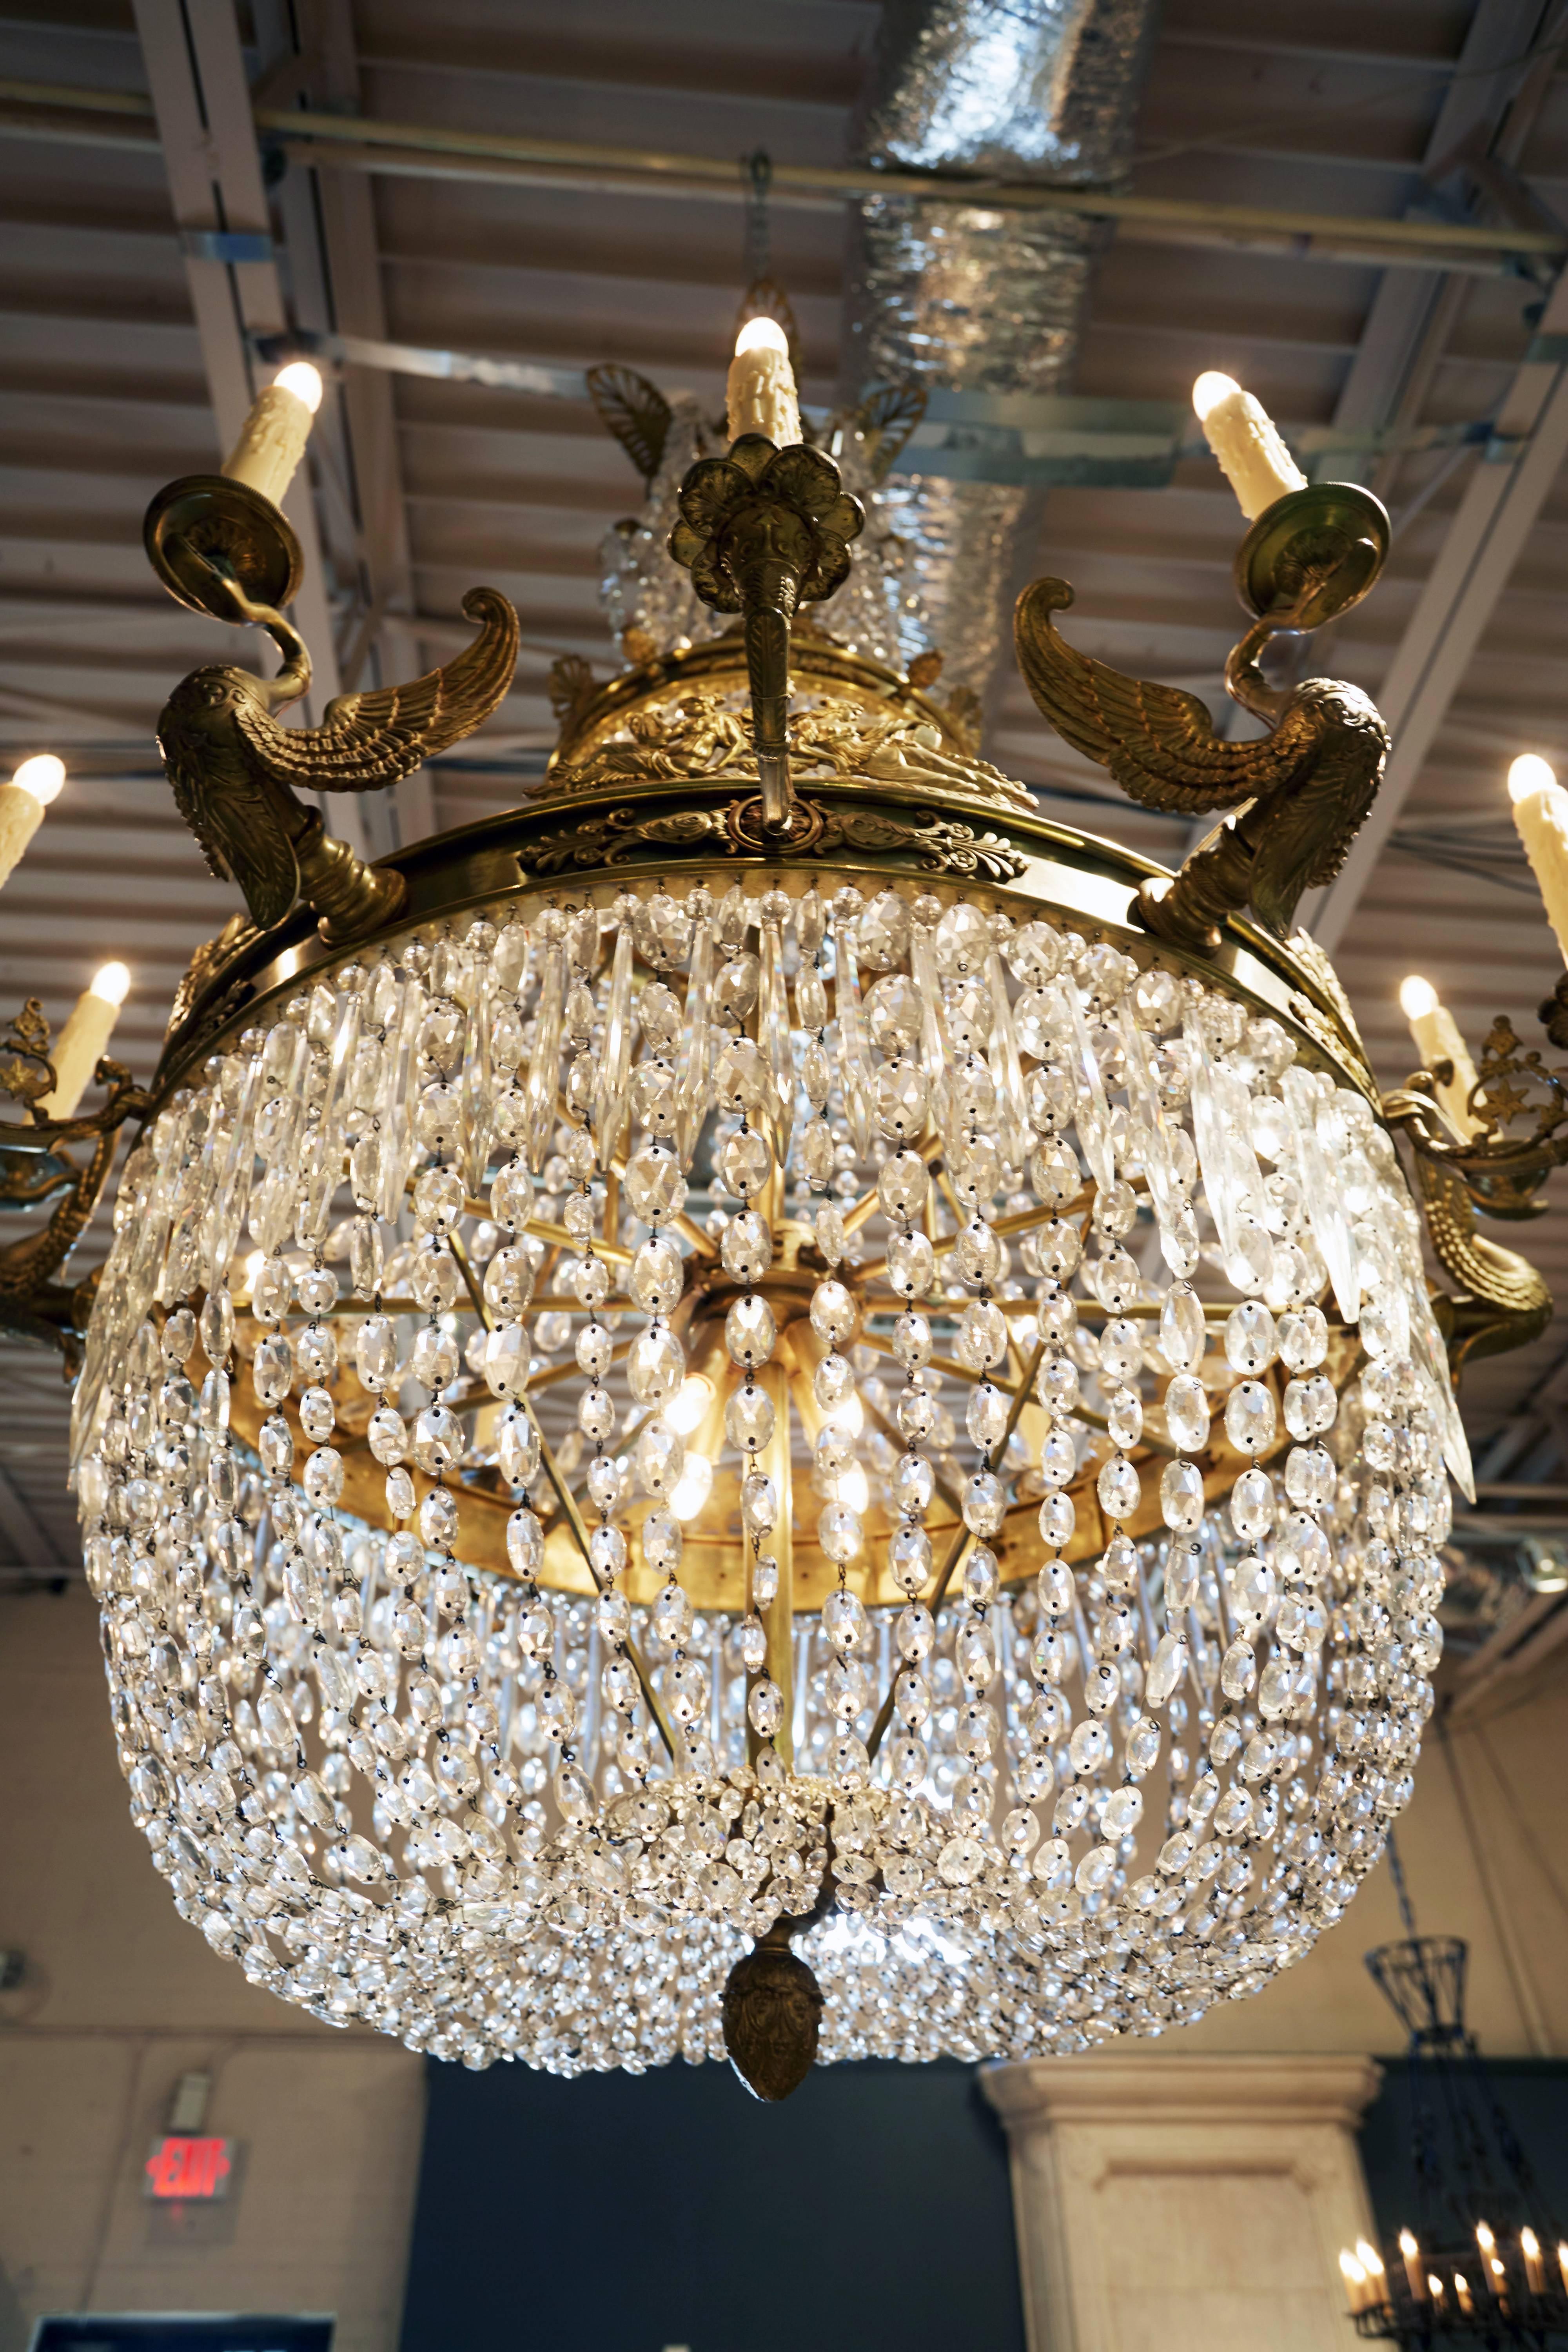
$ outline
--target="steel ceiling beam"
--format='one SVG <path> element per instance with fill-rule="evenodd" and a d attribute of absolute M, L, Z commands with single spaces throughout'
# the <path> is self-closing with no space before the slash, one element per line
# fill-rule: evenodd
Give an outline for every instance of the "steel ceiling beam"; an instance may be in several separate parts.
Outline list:
<path fill-rule="evenodd" d="M 1498 440 L 1472 474 L 1384 683 L 1379 700 L 1394 742 L 1378 800 L 1334 885 L 1304 903 L 1301 919 L 1331 956 L 1339 947 L 1426 761 L 1568 447 L 1568 392 L 1561 367 L 1527 360 L 1497 421 Z M 1479 0 L 1426 149 L 1426 170 L 1434 182 L 1447 177 L 1465 153 L 1516 163 L 1548 89 L 1535 58 L 1567 16 L 1560 0 Z M 1387 272 L 1379 285 L 1335 412 L 1335 425 L 1357 434 L 1397 433 L 1415 424 L 1463 304 L 1463 280 L 1436 270 Z M 1399 468 L 1399 456 L 1368 456 L 1335 465 L 1387 496 Z M 1568 326 L 1561 280 L 1542 323 L 1542 337 Z M 1522 432 L 1528 437 L 1508 460 L 1500 436 Z"/>
<path fill-rule="evenodd" d="M 135 16 L 207 381 L 220 452 L 237 439 L 258 387 L 247 338 L 285 330 L 289 322 L 255 135 L 247 73 L 232 0 L 135 0 Z M 302 468 L 284 503 L 304 554 L 305 576 L 294 605 L 295 620 L 310 650 L 314 674 L 305 714 L 316 723 L 340 687 L 331 609 L 308 471 Z M 363 855 L 371 855 L 358 802 L 349 795 L 331 795 L 323 803 L 328 826 Z M 219 258 L 214 240 L 255 239 L 256 258 Z"/>

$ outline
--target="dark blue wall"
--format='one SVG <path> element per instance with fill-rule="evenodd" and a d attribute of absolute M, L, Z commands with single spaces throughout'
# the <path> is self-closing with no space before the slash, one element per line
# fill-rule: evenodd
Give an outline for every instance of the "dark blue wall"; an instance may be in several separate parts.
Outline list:
<path fill-rule="evenodd" d="M 1560 2227 L 1568 2228 L 1568 2061 L 1501 2059 L 1487 2062 L 1490 2082 L 1541 2191 L 1544 2205 Z M 1407 2066 L 1403 2056 L 1382 2059 L 1386 2073 L 1378 2096 L 1364 2116 L 1360 2144 L 1379 2229 L 1387 2236 L 1417 2221 L 1416 2181 L 1411 2153 L 1412 2095 Z"/>
<path fill-rule="evenodd" d="M 782 2106 L 756 2103 L 724 2065 L 676 2063 L 641 2077 L 595 2074 L 568 2083 L 505 2063 L 479 2075 L 434 2061 L 403 2331 L 403 2352 L 584 2344 L 637 2352 L 685 2344 L 695 2352 L 1023 2352 L 1024 2336 L 1005 2137 L 968 2066 L 863 2063 L 819 2068 Z"/>

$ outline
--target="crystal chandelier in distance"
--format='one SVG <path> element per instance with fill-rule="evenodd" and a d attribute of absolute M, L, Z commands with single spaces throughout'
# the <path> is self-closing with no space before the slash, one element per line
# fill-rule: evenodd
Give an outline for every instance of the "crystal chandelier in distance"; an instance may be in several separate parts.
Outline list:
<path fill-rule="evenodd" d="M 284 672 L 200 671 L 173 697 L 160 735 L 181 810 L 253 910 L 198 954 L 176 1003 L 150 1116 L 123 1174 L 74 1409 L 78 1491 L 131 1807 L 183 1914 L 256 1981 L 335 2024 L 360 2021 L 476 2067 L 507 2055 L 564 2073 L 729 2054 L 762 2096 L 784 2096 L 817 2057 L 1028 2056 L 1164 2031 L 1263 1986 L 1342 1915 L 1408 1794 L 1437 1660 L 1448 1469 L 1469 1475 L 1413 1203 L 1342 993 L 1309 941 L 1265 928 L 1354 832 L 1382 765 L 1347 788 L 1377 717 L 1350 688 L 1271 699 L 1256 658 L 1275 629 L 1315 626 L 1373 584 L 1387 536 L 1364 492 L 1277 480 L 1237 557 L 1253 628 L 1232 661 L 1232 688 L 1277 723 L 1262 745 L 1220 743 L 1193 698 L 1120 678 L 1055 635 L 1059 583 L 1030 592 L 1019 656 L 1047 716 L 1142 796 L 1238 811 L 1177 877 L 1040 817 L 900 652 L 900 585 L 852 424 L 833 456 L 743 429 L 795 398 L 766 335 L 732 373 L 730 449 L 668 412 L 645 462 L 651 503 L 614 583 L 636 659 L 608 688 L 568 674 L 562 744 L 526 803 L 365 869 L 290 790 L 380 785 L 480 724 L 509 685 L 517 627 L 502 598 L 474 592 L 475 646 L 431 680 L 345 699 L 319 730 L 277 726 L 310 661 L 279 611 L 299 576 L 274 465 L 173 484 L 149 513 L 148 551 L 174 593 L 276 636 Z M 1424 1072 L 1403 1099 L 1405 1123 L 1442 1122 Z"/>

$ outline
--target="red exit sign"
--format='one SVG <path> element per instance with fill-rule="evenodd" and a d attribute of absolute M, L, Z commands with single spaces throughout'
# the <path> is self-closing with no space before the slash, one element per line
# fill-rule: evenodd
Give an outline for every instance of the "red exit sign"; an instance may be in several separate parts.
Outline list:
<path fill-rule="evenodd" d="M 144 2167 L 149 2198 L 161 2201 L 211 2201 L 225 2199 L 233 2168 L 233 2143 L 224 2137 L 166 2136 L 155 2142 Z"/>

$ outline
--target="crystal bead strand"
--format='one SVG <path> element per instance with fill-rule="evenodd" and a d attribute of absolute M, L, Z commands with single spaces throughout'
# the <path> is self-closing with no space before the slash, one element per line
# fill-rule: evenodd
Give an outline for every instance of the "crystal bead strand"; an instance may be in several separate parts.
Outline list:
<path fill-rule="evenodd" d="M 827 1761 L 830 1776 L 844 1780 L 863 1778 L 870 1767 L 867 1748 L 853 1727 L 867 1700 L 866 1675 L 858 1654 L 870 1637 L 863 1603 L 847 1590 L 847 1567 L 863 1547 L 863 1528 L 858 1513 L 841 1496 L 838 1485 L 856 1459 L 854 1433 L 848 1423 L 829 1418 L 821 1425 L 816 1447 L 817 1465 L 831 1483 L 833 1496 L 818 1516 L 818 1536 L 825 1557 L 837 1568 L 837 1585 L 823 1602 L 822 1630 L 833 1652 L 826 1673 L 827 1703 L 839 1728 L 828 1744 Z M 851 1367 L 841 1350 L 855 1330 L 858 1308 L 847 1286 L 831 1276 L 816 1286 L 809 1310 L 811 1328 L 826 1350 L 817 1368 L 816 1394 L 835 1397 L 830 1412 L 848 1402 L 853 1393 Z M 828 1362 L 837 1368 L 831 1381 L 819 1377 Z"/>
<path fill-rule="evenodd" d="M 833 1064 L 826 1035 L 827 1015 L 824 948 L 827 918 L 815 884 L 802 895 L 795 910 L 796 936 L 802 960 L 795 982 L 796 1024 L 807 1039 L 801 1059 L 801 1084 L 811 1115 L 795 1140 L 795 1163 L 807 1193 L 826 1192 L 835 1170 L 835 1134 L 826 1110 L 833 1089 Z"/>

